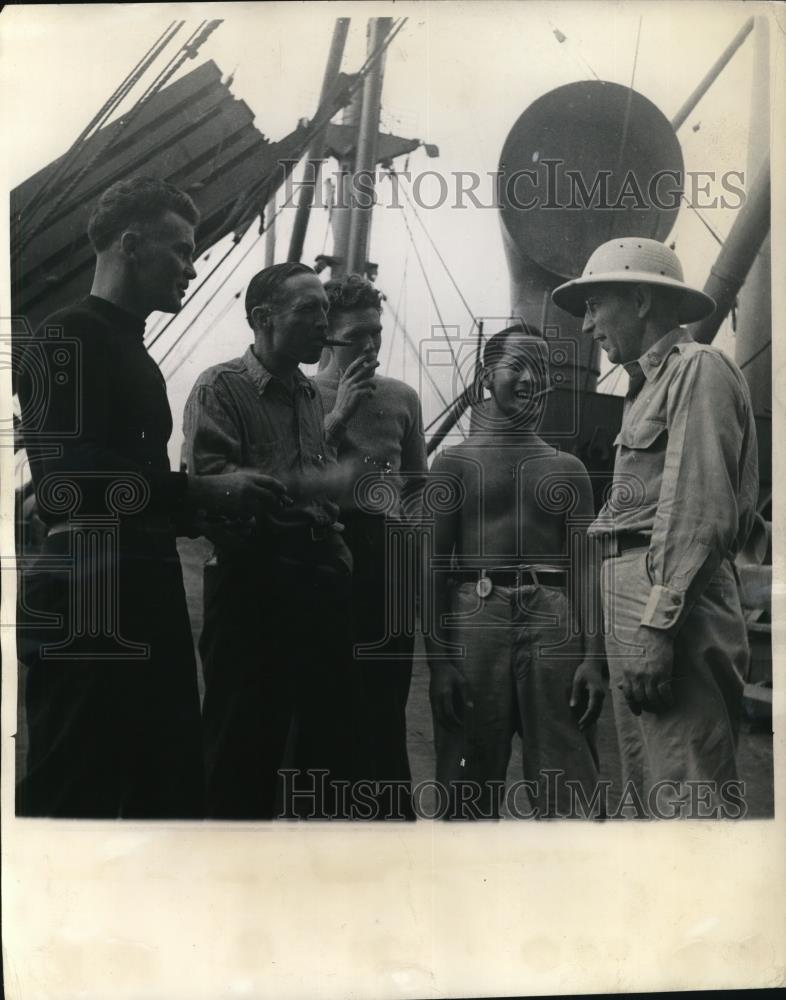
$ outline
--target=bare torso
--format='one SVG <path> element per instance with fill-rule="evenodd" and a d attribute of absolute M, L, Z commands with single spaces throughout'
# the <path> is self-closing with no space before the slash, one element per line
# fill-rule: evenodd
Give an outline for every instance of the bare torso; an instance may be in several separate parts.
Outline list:
<path fill-rule="evenodd" d="M 588 483 L 585 467 L 573 456 L 560 453 L 534 436 L 524 444 L 471 439 L 443 454 L 434 470 L 447 472 L 461 480 L 464 496 L 463 502 L 438 533 L 438 547 L 445 555 L 450 547 L 459 566 L 477 566 L 479 558 L 486 565 L 506 566 L 524 563 L 549 563 L 565 555 L 566 517 L 582 505 L 570 499 L 584 494 Z"/>

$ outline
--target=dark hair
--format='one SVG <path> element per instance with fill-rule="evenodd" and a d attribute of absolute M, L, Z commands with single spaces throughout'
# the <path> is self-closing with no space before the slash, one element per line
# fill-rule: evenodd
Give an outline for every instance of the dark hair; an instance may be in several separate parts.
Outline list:
<path fill-rule="evenodd" d="M 381 311 L 382 294 L 370 281 L 358 274 L 351 274 L 338 278 L 329 280 L 324 287 L 329 300 L 329 315 L 347 311 L 352 311 L 371 308 Z"/>
<path fill-rule="evenodd" d="M 167 181 L 150 177 L 136 177 L 131 179 L 117 182 L 102 193 L 90 216 L 87 233 L 94 250 L 99 253 L 109 247 L 117 236 L 132 222 L 143 224 L 156 221 L 167 211 L 175 212 L 195 227 L 199 220 L 199 212 L 190 196 Z"/>
<path fill-rule="evenodd" d="M 247 321 L 253 328 L 252 311 L 258 306 L 274 302 L 283 283 L 292 276 L 303 273 L 316 275 L 315 271 L 309 266 L 299 262 L 286 262 L 273 265 L 264 269 L 253 276 L 247 288 L 245 298 L 245 308 Z"/>
<path fill-rule="evenodd" d="M 542 341 L 542 335 L 539 329 L 533 325 L 518 323 L 502 330 L 492 336 L 487 342 L 484 348 L 482 361 L 484 368 L 488 368 L 497 363 L 505 353 L 507 342 L 512 335 L 519 335 L 524 339 L 529 338 Z"/>

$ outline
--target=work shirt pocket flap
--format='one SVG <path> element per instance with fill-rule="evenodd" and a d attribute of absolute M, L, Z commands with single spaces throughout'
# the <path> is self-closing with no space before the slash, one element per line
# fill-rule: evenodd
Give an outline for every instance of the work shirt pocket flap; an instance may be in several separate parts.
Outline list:
<path fill-rule="evenodd" d="M 666 431 L 666 424 L 659 420 L 648 418 L 639 421 L 627 427 L 623 427 L 615 439 L 614 446 L 621 445 L 629 449 L 642 450 L 652 448 Z"/>

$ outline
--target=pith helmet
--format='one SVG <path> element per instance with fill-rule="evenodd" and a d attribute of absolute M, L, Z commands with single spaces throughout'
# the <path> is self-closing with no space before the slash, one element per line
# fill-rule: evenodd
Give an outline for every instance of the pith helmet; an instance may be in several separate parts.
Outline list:
<path fill-rule="evenodd" d="M 587 262 L 582 275 L 559 286 L 551 293 L 554 303 L 572 315 L 580 317 L 584 315 L 588 286 L 612 283 L 644 283 L 678 290 L 678 319 L 680 323 L 691 323 L 709 316 L 715 309 L 715 301 L 703 292 L 684 283 L 682 266 L 676 254 L 660 241 L 639 237 L 622 237 L 605 242 L 595 250 Z"/>

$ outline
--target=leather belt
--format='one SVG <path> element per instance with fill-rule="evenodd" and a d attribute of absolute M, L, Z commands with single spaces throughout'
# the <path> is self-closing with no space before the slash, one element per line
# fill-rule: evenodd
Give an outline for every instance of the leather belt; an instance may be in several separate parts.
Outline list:
<path fill-rule="evenodd" d="M 603 538 L 603 546 L 602 550 L 604 559 L 617 557 L 630 550 L 637 549 L 648 549 L 650 546 L 650 538 L 644 534 L 636 533 L 625 533 L 610 537 Z"/>
<path fill-rule="evenodd" d="M 523 566 L 514 568 L 498 568 L 474 570 L 457 570 L 450 573 L 451 578 L 458 582 L 471 582 L 480 585 L 484 579 L 489 581 L 491 585 L 497 586 L 518 587 L 528 585 L 539 585 L 557 587 L 565 587 L 567 582 L 567 571 L 551 568 L 544 568 Z"/>

